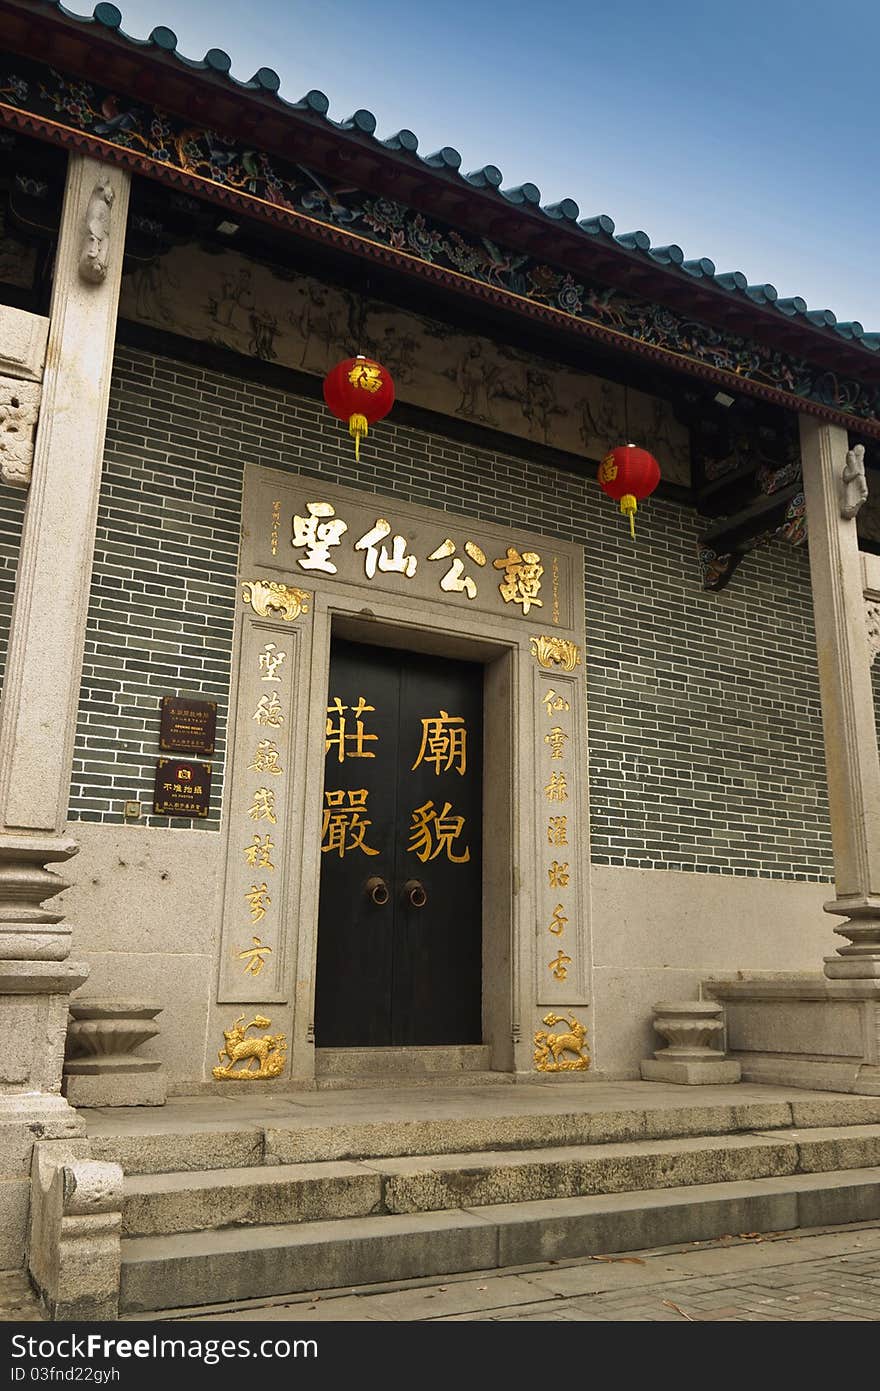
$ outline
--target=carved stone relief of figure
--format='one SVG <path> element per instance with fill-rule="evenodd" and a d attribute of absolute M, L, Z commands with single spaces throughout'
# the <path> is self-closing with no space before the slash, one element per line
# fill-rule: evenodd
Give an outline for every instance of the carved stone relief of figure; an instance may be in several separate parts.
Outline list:
<path fill-rule="evenodd" d="M 0 376 L 0 481 L 26 487 L 31 477 L 35 429 L 38 417 L 41 389 L 39 384 Z"/>
<path fill-rule="evenodd" d="M 859 444 L 855 446 L 846 453 L 845 465 L 841 476 L 843 484 L 843 498 L 841 506 L 841 517 L 848 520 L 855 518 L 868 497 L 868 489 L 865 473 L 865 447 Z"/>
<path fill-rule="evenodd" d="M 108 176 L 104 176 L 95 185 L 87 206 L 85 222 L 86 230 L 79 262 L 80 277 L 88 282 L 98 284 L 104 281 L 107 273 L 110 244 L 111 211 L 114 198 L 114 192 Z"/>

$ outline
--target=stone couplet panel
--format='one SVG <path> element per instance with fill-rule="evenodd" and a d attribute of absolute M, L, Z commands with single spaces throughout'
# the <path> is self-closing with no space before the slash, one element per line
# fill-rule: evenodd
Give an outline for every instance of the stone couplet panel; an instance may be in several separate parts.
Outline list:
<path fill-rule="evenodd" d="M 483 966 L 484 1033 L 496 1067 L 533 1067 L 534 1035 L 549 1004 L 565 1018 L 589 1002 L 587 755 L 581 549 L 571 544 L 288 474 L 253 467 L 246 469 L 231 720 L 231 777 L 224 806 L 225 882 L 216 1003 L 208 1040 L 208 1071 L 224 1088 L 244 1077 L 309 1076 L 314 1070 L 314 970 L 317 946 L 329 660 L 332 636 L 481 663 L 485 669 Z"/>

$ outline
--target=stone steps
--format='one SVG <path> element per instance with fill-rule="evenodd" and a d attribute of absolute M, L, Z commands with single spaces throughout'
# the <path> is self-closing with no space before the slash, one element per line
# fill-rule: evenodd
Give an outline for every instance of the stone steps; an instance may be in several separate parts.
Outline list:
<path fill-rule="evenodd" d="M 146 1120 L 135 1114 L 86 1112 L 93 1158 L 119 1162 L 128 1176 L 349 1160 L 516 1150 L 734 1134 L 788 1129 L 843 1126 L 857 1129 L 880 1124 L 880 1100 L 845 1096 L 809 1097 L 781 1100 L 733 1098 L 716 1103 L 567 1109 L 552 1109 L 544 1101 L 523 1107 L 517 1087 L 510 1102 L 493 1091 L 491 1100 L 462 1095 L 459 1115 L 448 1097 L 433 1106 L 434 1115 L 400 1114 L 400 1089 L 395 1092 L 396 1109 L 383 1116 L 381 1103 L 355 1111 L 346 1103 L 318 1115 L 318 1108 L 302 1106 L 293 1114 L 265 1111 L 234 1124 L 228 1119 L 201 1120 L 199 1103 L 172 1103 Z"/>
<path fill-rule="evenodd" d="M 385 1047 L 363 1048 L 316 1048 L 315 1053 L 315 1072 L 319 1080 L 333 1075 L 348 1079 L 356 1076 L 394 1077 L 399 1085 L 408 1085 L 411 1078 L 417 1076 L 449 1075 L 458 1072 L 490 1073 L 490 1051 L 487 1045 L 450 1045 L 401 1048 Z"/>
<path fill-rule="evenodd" d="M 160 1236 L 239 1226 L 259 1226 L 384 1215 L 406 1215 L 587 1196 L 733 1182 L 880 1165 L 880 1124 L 627 1142 L 429 1156 L 388 1157 L 306 1164 L 267 1165 L 196 1172 L 125 1177 L 122 1232 L 131 1237 Z"/>
<path fill-rule="evenodd" d="M 427 1213 L 343 1218 L 127 1239 L 123 1241 L 120 1309 L 123 1314 L 145 1313 L 270 1296 L 528 1264 L 646 1248 L 748 1232 L 774 1232 L 880 1218 L 880 1185 L 876 1168 L 778 1176 L 674 1188 L 498 1204 Z"/>

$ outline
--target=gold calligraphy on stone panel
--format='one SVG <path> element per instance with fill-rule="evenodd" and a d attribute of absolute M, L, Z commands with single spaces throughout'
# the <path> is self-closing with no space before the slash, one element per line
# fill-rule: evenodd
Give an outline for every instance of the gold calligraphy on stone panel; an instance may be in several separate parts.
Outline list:
<path fill-rule="evenodd" d="M 580 648 L 571 640 L 553 636 L 542 635 L 531 639 L 531 651 L 538 661 L 540 666 L 546 669 L 556 665 L 567 671 L 573 671 L 581 662 Z"/>
<path fill-rule="evenodd" d="M 555 858 L 548 868 L 549 887 L 567 887 L 570 879 L 568 861 L 560 864 Z"/>
<path fill-rule="evenodd" d="M 554 556 L 552 560 L 552 606 L 551 615 L 553 624 L 559 624 L 560 620 L 560 593 L 559 564 L 558 557 Z"/>
<path fill-rule="evenodd" d="M 553 910 L 551 922 L 548 927 L 548 931 L 557 936 L 562 934 L 569 919 L 564 915 L 563 904 L 557 904 Z"/>
<path fill-rule="evenodd" d="M 273 950 L 271 946 L 262 942 L 259 936 L 253 935 L 252 940 L 252 946 L 235 953 L 236 958 L 245 962 L 244 969 L 244 975 L 258 976 L 266 963 L 267 956 L 271 954 Z"/>
<path fill-rule="evenodd" d="M 280 524 L 281 506 L 280 500 L 274 500 L 272 510 L 272 517 L 270 535 L 271 552 L 273 556 L 277 554 Z"/>
<path fill-rule="evenodd" d="M 276 673 L 286 659 L 287 654 L 279 650 L 274 642 L 267 642 L 258 658 L 258 665 L 261 672 L 261 682 L 275 682 L 280 683 L 281 679 Z"/>
<path fill-rule="evenodd" d="M 560 802 L 568 799 L 567 779 L 564 773 L 553 772 L 551 775 L 549 783 L 545 786 L 544 790 L 546 798 L 550 801 Z"/>
<path fill-rule="evenodd" d="M 477 595 L 477 586 L 473 578 L 464 574 L 464 563 L 456 554 L 456 546 L 453 540 L 447 537 L 428 557 L 429 562 L 452 558 L 452 564 L 440 581 L 440 587 L 444 592 L 455 593 L 464 592 L 471 601 Z M 486 563 L 485 555 L 475 543 L 465 541 L 465 551 L 478 565 Z"/>
<path fill-rule="evenodd" d="M 245 891 L 244 896 L 249 905 L 251 916 L 253 922 L 261 921 L 266 915 L 267 909 L 271 904 L 272 900 L 268 893 L 267 883 L 263 882 L 260 886 L 253 884 L 250 889 Z"/>
<path fill-rule="evenodd" d="M 441 709 L 438 717 L 422 718 L 422 740 L 420 750 L 411 770 L 418 768 L 422 763 L 433 764 L 436 775 L 453 770 L 464 776 L 467 764 L 467 733 L 464 718 L 459 716 L 450 716 L 447 711 Z"/>
<path fill-rule="evenodd" d="M 531 551 L 526 551 L 521 554 L 516 548 L 509 546 L 505 557 L 493 560 L 493 568 L 504 570 L 504 578 L 499 584 L 499 592 L 506 603 L 514 603 L 522 608 L 523 615 L 528 615 L 531 606 L 543 607 L 543 602 L 537 596 L 541 588 L 541 577 L 545 571 L 539 554 Z"/>
<path fill-rule="evenodd" d="M 277 868 L 271 860 L 271 853 L 275 846 L 268 832 L 264 837 L 254 833 L 251 845 L 244 847 L 244 855 L 247 865 L 256 868 L 265 868 L 273 870 Z"/>
<path fill-rule="evenodd" d="M 268 1035 L 247 1037 L 248 1031 L 254 1028 L 264 1029 L 270 1026 L 272 1020 L 259 1014 L 246 1024 L 242 1025 L 243 1013 L 233 1023 L 229 1031 L 223 1030 L 224 1044 L 218 1055 L 219 1066 L 212 1068 L 212 1074 L 215 1080 L 262 1080 L 277 1077 L 283 1070 L 286 1060 L 286 1037 L 283 1033 L 275 1036 Z"/>
<path fill-rule="evenodd" d="M 453 843 L 459 839 L 465 826 L 465 817 L 452 814 L 451 804 L 447 801 L 438 814 L 432 799 L 425 804 L 413 810 L 410 831 L 410 843 L 407 848 L 409 853 L 414 853 L 423 863 L 437 858 L 445 852 L 446 858 L 452 863 L 467 863 L 470 859 L 470 850 L 467 846 L 462 853 L 455 853 Z"/>
<path fill-rule="evenodd" d="M 560 981 L 567 980 L 568 966 L 573 959 L 560 948 L 555 959 L 548 963 L 548 967 L 555 978 Z"/>
<path fill-rule="evenodd" d="M 370 856 L 381 853 L 376 849 L 369 847 L 365 842 L 366 832 L 372 824 L 371 820 L 360 814 L 367 810 L 368 789 L 324 791 L 325 806 L 323 816 L 321 853 L 336 853 L 341 859 L 349 852 L 356 850 Z"/>
<path fill-rule="evenodd" d="M 252 719 L 261 725 L 279 728 L 284 722 L 283 708 L 276 692 L 272 691 L 271 695 L 263 694 L 260 698 Z"/>
<path fill-rule="evenodd" d="M 292 535 L 291 546 L 295 549 L 305 549 L 305 556 L 297 558 L 297 564 L 306 571 L 317 570 L 332 574 L 337 574 L 337 568 L 330 558 L 330 549 L 340 545 L 342 536 L 348 529 L 348 524 L 336 516 L 334 507 L 330 502 L 319 501 L 306 503 L 307 518 L 295 514 L 292 519 Z"/>
<path fill-rule="evenodd" d="M 280 753 L 274 741 L 268 739 L 259 741 L 258 746 L 253 759 L 248 768 L 262 774 L 280 775 L 284 771 L 279 762 Z"/>
<path fill-rule="evenodd" d="M 363 696 L 359 696 L 356 705 L 351 707 L 343 704 L 338 696 L 334 696 L 332 702 L 327 708 L 327 716 L 325 734 L 325 754 L 335 747 L 338 754 L 338 760 L 341 764 L 345 758 L 375 758 L 375 752 L 364 749 L 364 743 L 378 741 L 378 735 L 364 732 L 364 723 L 360 716 L 367 712 L 375 712 L 375 707 L 367 703 Z M 334 726 L 333 718 L 338 716 L 338 722 Z M 350 719 L 343 713 L 350 710 Z M 353 732 L 347 728 L 353 723 L 354 727 Z"/>
<path fill-rule="evenodd" d="M 552 718 L 553 712 L 566 711 L 570 711 L 570 704 L 562 695 L 558 694 L 554 689 L 550 688 L 541 699 L 546 709 L 548 717 Z"/>
<path fill-rule="evenodd" d="M 549 844 L 557 846 L 563 846 L 568 844 L 567 835 L 567 815 L 549 817 L 547 834 Z"/>
<path fill-rule="evenodd" d="M 535 1049 L 534 1058 L 536 1070 L 543 1072 L 557 1072 L 588 1069 L 591 1061 L 585 1050 L 586 1028 L 573 1015 L 563 1016 L 552 1012 L 544 1016 L 542 1022 L 547 1028 L 536 1032 L 534 1036 Z M 546 1032 L 561 1023 L 569 1025 L 567 1032 Z"/>
<path fill-rule="evenodd" d="M 259 788 L 254 792 L 252 804 L 247 814 L 254 820 L 264 819 L 273 824 L 277 824 L 277 818 L 275 810 L 275 793 L 269 788 Z"/>
<path fill-rule="evenodd" d="M 288 586 L 277 581 L 255 580 L 243 583 L 242 590 L 243 601 L 251 606 L 259 616 L 266 617 L 272 612 L 277 612 L 284 621 L 293 621 L 302 613 L 308 613 L 311 596 L 308 592 L 293 586 Z"/>
<path fill-rule="evenodd" d="M 411 578 L 415 575 L 418 564 L 417 557 L 406 554 L 407 542 L 401 534 L 395 534 L 392 539 L 392 549 L 390 555 L 386 545 L 378 546 L 391 534 L 392 528 L 390 522 L 384 518 L 378 518 L 373 528 L 358 540 L 353 547 L 357 551 L 364 551 L 365 574 L 368 579 L 372 579 L 378 570 L 383 573 L 401 573 L 407 578 Z"/>
<path fill-rule="evenodd" d="M 564 753 L 564 745 L 569 736 L 561 727 L 557 725 L 552 728 L 549 733 L 544 736 L 544 742 L 550 746 L 552 760 L 562 760 Z"/>

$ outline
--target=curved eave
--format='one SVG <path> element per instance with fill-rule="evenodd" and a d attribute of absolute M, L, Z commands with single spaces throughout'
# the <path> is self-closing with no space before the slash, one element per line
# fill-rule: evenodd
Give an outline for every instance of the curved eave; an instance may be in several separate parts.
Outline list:
<path fill-rule="evenodd" d="M 741 272 L 719 273 L 709 258 L 686 258 L 678 246 L 652 247 L 645 232 L 616 234 L 610 217 L 581 218 L 573 199 L 542 207 L 538 189 L 532 184 L 502 190 L 502 174 L 493 165 L 462 175 L 459 152 L 448 148 L 424 157 L 412 132 L 404 131 L 384 140 L 377 137 L 375 117 L 363 109 L 344 122 L 330 120 L 328 98 L 314 90 L 295 103 L 280 96 L 278 75 L 262 68 L 246 83 L 231 76 L 229 56 L 214 48 L 199 62 L 180 55 L 172 31 L 157 28 L 148 40 L 132 39 L 119 29 L 120 12 L 111 4 L 99 4 L 92 19 L 71 15 L 55 0 L 0 0 L 4 45 L 16 53 L 43 61 L 86 80 L 99 74 L 101 83 L 148 105 L 153 103 L 184 119 L 306 165 L 322 173 L 394 199 L 458 227 L 652 301 L 693 316 L 723 332 L 751 338 L 839 374 L 849 374 L 868 384 L 880 381 L 880 334 L 866 334 L 860 324 L 839 324 L 830 310 L 811 311 L 798 296 L 781 301 L 772 285 L 749 285 Z"/>

